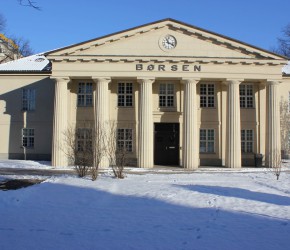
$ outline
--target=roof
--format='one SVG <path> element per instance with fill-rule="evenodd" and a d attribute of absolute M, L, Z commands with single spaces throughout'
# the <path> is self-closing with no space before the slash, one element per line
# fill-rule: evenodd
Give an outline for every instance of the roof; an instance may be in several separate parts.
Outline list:
<path fill-rule="evenodd" d="M 12 61 L 6 63 L 0 64 L 0 71 L 7 71 L 12 72 L 10 71 L 21 72 L 41 72 L 45 71 L 46 72 L 51 70 L 51 68 L 50 61 L 42 54 L 37 54 L 22 58 Z"/>
<path fill-rule="evenodd" d="M 288 61 L 288 62 L 284 67 L 283 65 L 282 71 L 283 75 L 290 75 L 290 61 Z"/>

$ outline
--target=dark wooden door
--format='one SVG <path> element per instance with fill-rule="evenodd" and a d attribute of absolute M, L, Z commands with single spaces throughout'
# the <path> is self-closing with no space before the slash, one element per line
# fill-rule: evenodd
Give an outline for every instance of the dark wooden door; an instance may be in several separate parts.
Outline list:
<path fill-rule="evenodd" d="M 157 165 L 179 165 L 179 123 L 155 123 L 154 126 L 154 134 L 155 132 L 154 141 L 154 164 Z"/>

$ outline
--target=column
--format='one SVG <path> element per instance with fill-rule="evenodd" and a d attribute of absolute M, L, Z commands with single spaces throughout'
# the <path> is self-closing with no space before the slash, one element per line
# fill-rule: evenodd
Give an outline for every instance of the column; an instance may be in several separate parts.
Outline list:
<path fill-rule="evenodd" d="M 54 107 L 53 130 L 52 153 L 52 166 L 67 166 L 68 163 L 66 153 L 67 150 L 65 146 L 65 139 L 66 139 L 64 134 L 67 128 L 67 100 L 68 96 L 67 91 L 67 86 L 70 78 L 55 78 L 55 88 Z"/>
<path fill-rule="evenodd" d="M 101 138 L 96 138 L 99 142 L 105 134 L 109 133 L 107 128 L 109 120 L 109 82 L 112 80 L 108 77 L 104 77 L 102 78 L 92 78 L 96 84 L 95 97 L 94 108 L 95 118 L 95 122 L 96 136 Z M 106 156 L 104 155 L 100 163 L 99 167 L 101 168 L 105 168 L 109 167 L 109 162 Z"/>
<path fill-rule="evenodd" d="M 279 82 L 275 81 L 269 81 L 267 82 L 268 88 L 268 117 L 267 121 L 268 129 L 267 137 L 268 137 L 266 160 L 266 166 L 268 167 L 272 167 L 280 160 L 281 156 L 280 132 L 280 118 L 279 99 L 278 90 Z"/>
<path fill-rule="evenodd" d="M 139 137 L 138 144 L 139 142 L 138 151 L 138 167 L 143 168 L 153 168 L 154 163 L 153 160 L 153 126 L 152 103 L 152 85 L 155 79 L 147 78 L 137 79 L 140 85 L 139 106 Z"/>
<path fill-rule="evenodd" d="M 199 80 L 197 79 L 183 79 L 184 87 L 185 85 L 184 92 L 184 100 L 183 123 L 183 146 L 182 150 L 183 154 L 183 167 L 189 169 L 197 169 L 199 164 L 199 134 L 197 120 L 197 112 L 196 91 L 196 87 Z"/>
<path fill-rule="evenodd" d="M 241 168 L 241 136 L 240 113 L 240 104 L 239 85 L 243 80 L 227 80 L 228 86 L 228 118 L 227 116 L 228 123 L 228 127 L 226 151 L 226 167 L 233 168 Z"/>

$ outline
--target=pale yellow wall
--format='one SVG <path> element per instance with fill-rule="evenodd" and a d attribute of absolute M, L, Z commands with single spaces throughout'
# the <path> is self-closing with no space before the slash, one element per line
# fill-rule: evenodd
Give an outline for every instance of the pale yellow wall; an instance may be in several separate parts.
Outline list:
<path fill-rule="evenodd" d="M 32 88 L 36 90 L 36 111 L 27 111 L 26 128 L 35 128 L 35 145 L 34 149 L 28 149 L 26 154 L 37 155 L 42 155 L 42 158 L 49 160 L 51 153 L 52 129 L 53 110 L 54 90 L 54 83 L 48 76 L 18 75 L 0 75 L 0 136 L 1 140 L 0 147 L 0 158 L 18 158 L 23 156 L 23 149 L 21 146 L 21 131 L 25 124 L 22 108 L 22 88 Z"/>

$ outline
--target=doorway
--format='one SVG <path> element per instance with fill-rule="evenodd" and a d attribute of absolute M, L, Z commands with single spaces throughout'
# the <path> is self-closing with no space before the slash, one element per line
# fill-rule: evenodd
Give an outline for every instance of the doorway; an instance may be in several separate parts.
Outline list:
<path fill-rule="evenodd" d="M 179 165 L 179 123 L 154 123 L 154 164 L 157 165 Z"/>

